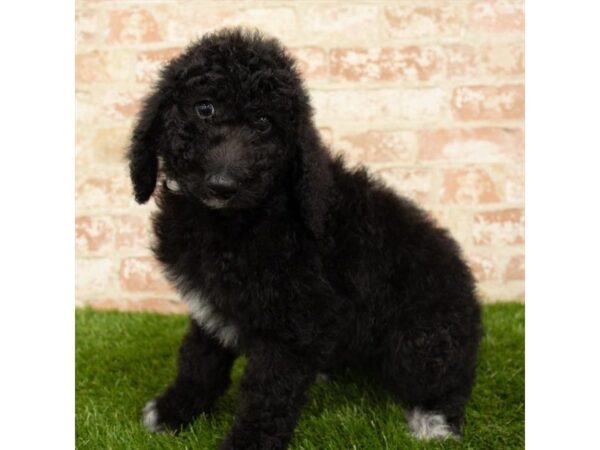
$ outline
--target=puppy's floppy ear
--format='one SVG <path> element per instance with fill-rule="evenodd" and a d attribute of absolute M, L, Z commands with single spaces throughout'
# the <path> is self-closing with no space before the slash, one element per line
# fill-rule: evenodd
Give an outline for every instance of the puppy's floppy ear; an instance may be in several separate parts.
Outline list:
<path fill-rule="evenodd" d="M 130 175 L 133 185 L 135 200 L 139 203 L 147 202 L 155 189 L 158 173 L 158 157 L 157 148 L 162 138 L 161 134 L 162 126 L 161 122 L 162 94 L 158 88 L 153 94 L 146 98 L 134 129 L 128 153 Z"/>
<path fill-rule="evenodd" d="M 315 237 L 320 237 L 324 230 L 325 218 L 330 202 L 330 190 L 332 183 L 331 158 L 311 120 L 307 120 L 302 122 L 298 129 L 295 171 L 295 184 L 294 189 L 303 221 Z"/>

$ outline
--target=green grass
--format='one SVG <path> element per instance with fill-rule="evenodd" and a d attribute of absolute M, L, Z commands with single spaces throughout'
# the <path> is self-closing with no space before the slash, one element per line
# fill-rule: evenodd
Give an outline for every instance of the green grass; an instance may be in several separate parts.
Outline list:
<path fill-rule="evenodd" d="M 177 349 L 186 327 L 186 318 L 182 316 L 163 316 L 136 313 L 98 312 L 90 310 L 76 310 L 76 441 L 78 449 L 214 449 L 232 422 L 237 400 L 237 386 L 245 362 L 242 358 L 235 363 L 232 387 L 219 402 L 214 416 L 199 418 L 189 430 L 177 435 L 154 435 L 145 431 L 140 420 L 140 411 L 146 401 L 161 391 L 174 375 Z M 511 449 L 524 447 L 524 307 L 515 303 L 485 306 L 486 337 L 483 342 L 476 387 L 467 411 L 467 424 L 463 440 L 424 443 L 416 441 L 409 436 L 402 409 L 385 391 L 362 380 L 352 379 L 325 382 L 314 386 L 291 445 L 293 449 L 448 449 Z"/>

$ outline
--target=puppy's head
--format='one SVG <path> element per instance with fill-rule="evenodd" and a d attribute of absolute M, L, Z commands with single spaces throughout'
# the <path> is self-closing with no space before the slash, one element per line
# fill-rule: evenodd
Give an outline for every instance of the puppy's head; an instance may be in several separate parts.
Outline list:
<path fill-rule="evenodd" d="M 221 31 L 204 37 L 167 65 L 162 71 L 160 81 L 145 102 L 134 131 L 128 155 L 135 197 L 138 202 L 145 203 L 154 191 L 159 170 L 164 172 L 167 186 L 183 195 L 189 196 L 212 209 L 248 209 L 256 206 L 277 187 L 294 178 L 296 184 L 301 183 L 303 176 L 319 165 L 316 161 L 325 159 L 316 156 L 322 147 L 312 122 L 309 100 L 293 60 L 276 40 L 263 37 L 258 33 L 236 29 Z"/>

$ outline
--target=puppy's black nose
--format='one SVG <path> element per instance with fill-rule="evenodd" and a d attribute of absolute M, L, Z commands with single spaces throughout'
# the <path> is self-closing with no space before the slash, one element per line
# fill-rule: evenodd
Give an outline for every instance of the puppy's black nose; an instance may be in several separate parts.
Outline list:
<path fill-rule="evenodd" d="M 238 186 L 234 179 L 226 175 L 222 174 L 215 174 L 213 175 L 209 175 L 206 179 L 206 186 L 210 193 L 216 197 L 225 200 L 231 197 L 237 190 Z"/>

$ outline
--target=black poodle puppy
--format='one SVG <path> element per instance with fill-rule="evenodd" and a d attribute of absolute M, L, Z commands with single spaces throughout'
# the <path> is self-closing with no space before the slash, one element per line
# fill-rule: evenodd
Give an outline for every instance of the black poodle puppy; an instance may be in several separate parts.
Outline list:
<path fill-rule="evenodd" d="M 455 241 L 414 204 L 370 177 L 364 169 L 351 170 L 328 152 L 313 123 L 310 101 L 294 61 L 278 41 L 253 32 L 231 29 L 207 35 L 165 66 L 155 89 L 146 100 L 134 131 L 128 157 L 136 201 L 148 201 L 160 179 L 156 197 L 158 212 L 152 217 L 156 239 L 153 249 L 166 274 L 187 303 L 192 319 L 179 353 L 178 374 L 166 391 L 147 404 L 143 413 L 145 426 L 153 431 L 178 430 L 209 410 L 229 385 L 232 363 L 237 355 L 247 355 L 247 365 L 240 385 L 240 403 L 235 422 L 221 449 L 282 449 L 288 445 L 310 386 L 319 373 L 330 374 L 345 368 L 370 369 L 403 403 L 411 431 L 419 438 L 458 436 L 474 380 L 481 331 L 480 308 L 475 293 L 474 280 Z"/>

